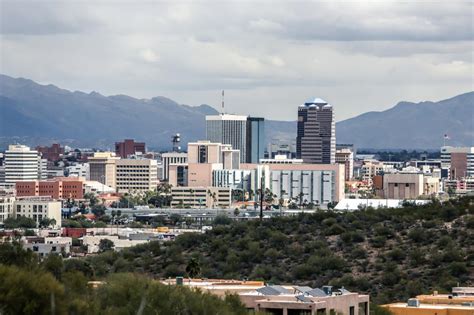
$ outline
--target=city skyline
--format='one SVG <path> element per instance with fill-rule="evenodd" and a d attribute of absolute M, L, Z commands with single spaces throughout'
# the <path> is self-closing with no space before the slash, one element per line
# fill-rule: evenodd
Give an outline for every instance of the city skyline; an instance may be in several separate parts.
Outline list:
<path fill-rule="evenodd" d="M 224 4 L 204 1 L 195 3 L 122 3 L 102 2 L 93 5 L 84 2 L 64 3 L 2 1 L 2 54 L 1 73 L 17 77 L 26 77 L 44 84 L 54 84 L 71 90 L 98 91 L 104 95 L 125 94 L 142 99 L 162 95 L 188 105 L 208 104 L 219 110 L 221 89 L 226 89 L 226 110 L 231 113 L 240 113 L 282 120 L 295 120 L 294 109 L 310 97 L 322 97 L 338 108 L 336 120 L 340 121 L 368 111 L 386 109 L 401 101 L 437 100 L 472 90 L 472 60 L 471 55 L 473 32 L 471 21 L 472 4 L 462 1 L 446 4 L 384 2 L 380 4 L 351 1 L 342 3 L 317 2 L 290 4 L 284 1 L 274 5 L 268 2 L 250 3 L 231 2 Z M 26 12 L 32 9 L 38 14 L 32 19 Z"/>

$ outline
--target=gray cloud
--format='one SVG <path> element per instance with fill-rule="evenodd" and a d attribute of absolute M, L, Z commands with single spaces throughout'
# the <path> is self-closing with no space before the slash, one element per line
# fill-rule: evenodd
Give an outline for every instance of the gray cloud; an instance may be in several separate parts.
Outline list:
<path fill-rule="evenodd" d="M 472 89 L 472 47 L 473 31 L 472 4 L 462 1 L 446 3 L 438 2 L 375 2 L 344 1 L 288 2 L 284 1 L 234 2 L 207 1 L 191 2 L 114 1 L 34 2 L 0 0 L 1 36 L 0 71 L 8 75 L 21 76 L 75 90 L 98 91 L 104 94 L 127 94 L 137 97 L 167 96 L 179 102 L 195 105 L 205 103 L 218 106 L 220 90 L 225 88 L 229 111 L 281 119 L 295 119 L 295 107 L 313 94 L 333 102 L 339 120 L 364 111 L 384 109 L 401 100 L 436 100 Z"/>

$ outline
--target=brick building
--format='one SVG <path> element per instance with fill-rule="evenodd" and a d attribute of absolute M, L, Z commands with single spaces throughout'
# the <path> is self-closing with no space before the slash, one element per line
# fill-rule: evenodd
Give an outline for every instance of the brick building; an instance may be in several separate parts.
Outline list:
<path fill-rule="evenodd" d="M 136 142 L 132 139 L 126 139 L 122 142 L 116 142 L 115 145 L 115 151 L 116 155 L 122 158 L 126 158 L 139 152 L 144 154 L 145 152 L 146 154 L 145 143 L 143 142 Z"/>
<path fill-rule="evenodd" d="M 64 178 L 53 178 L 55 179 L 43 181 L 34 181 L 16 182 L 16 193 L 18 197 L 31 197 L 33 196 L 50 197 L 54 199 L 84 199 L 84 180 L 75 178 L 74 179 Z"/>

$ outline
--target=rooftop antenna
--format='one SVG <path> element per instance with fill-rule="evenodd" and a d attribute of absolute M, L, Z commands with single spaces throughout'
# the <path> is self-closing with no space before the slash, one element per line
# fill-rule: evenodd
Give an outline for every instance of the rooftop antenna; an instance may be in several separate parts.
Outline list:
<path fill-rule="evenodd" d="M 179 145 L 180 145 L 181 138 L 179 132 L 172 137 L 173 151 L 174 152 L 180 152 L 181 148 Z"/>
<path fill-rule="evenodd" d="M 222 114 L 223 116 L 225 112 L 224 109 L 224 90 L 222 90 Z"/>

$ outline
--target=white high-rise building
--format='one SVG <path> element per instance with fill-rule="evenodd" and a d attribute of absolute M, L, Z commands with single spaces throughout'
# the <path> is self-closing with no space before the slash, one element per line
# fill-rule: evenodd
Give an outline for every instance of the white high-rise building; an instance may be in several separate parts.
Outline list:
<path fill-rule="evenodd" d="M 232 148 L 236 150 L 240 150 L 240 160 L 243 164 L 246 160 L 247 152 L 246 153 L 247 145 L 247 116 L 224 114 L 218 115 L 210 115 L 206 116 L 206 139 L 212 142 L 232 145 Z"/>
<path fill-rule="evenodd" d="M 44 166 L 36 150 L 31 150 L 28 146 L 20 145 L 9 145 L 8 149 L 5 153 L 5 183 L 12 184 L 18 181 L 30 181 L 39 179 L 40 174 L 39 170 L 42 170 Z"/>

